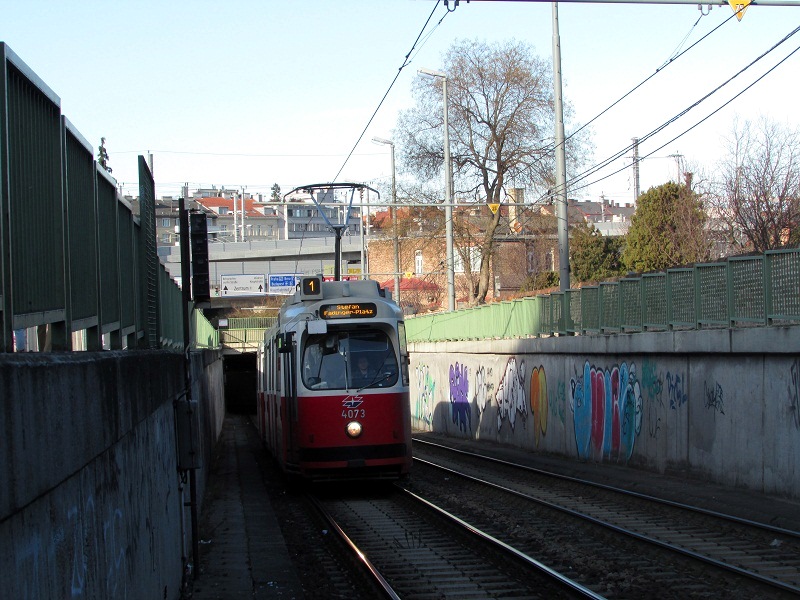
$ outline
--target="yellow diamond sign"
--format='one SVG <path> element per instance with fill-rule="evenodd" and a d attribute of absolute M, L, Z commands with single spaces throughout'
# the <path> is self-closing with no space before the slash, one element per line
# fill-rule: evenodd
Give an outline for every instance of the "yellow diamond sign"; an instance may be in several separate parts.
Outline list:
<path fill-rule="evenodd" d="M 500 205 L 499 203 L 489 203 L 488 205 L 492 213 L 492 214 L 496 214 Z"/>
<path fill-rule="evenodd" d="M 744 14 L 751 1 L 752 0 L 728 0 L 728 2 L 731 7 L 736 15 L 737 19 L 741 21 Z"/>

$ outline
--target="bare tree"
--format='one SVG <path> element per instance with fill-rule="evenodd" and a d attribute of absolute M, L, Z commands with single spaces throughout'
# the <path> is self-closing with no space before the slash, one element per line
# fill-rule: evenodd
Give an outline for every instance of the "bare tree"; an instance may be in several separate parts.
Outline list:
<path fill-rule="evenodd" d="M 449 129 L 455 194 L 459 201 L 469 197 L 473 202 L 499 204 L 505 201 L 508 187 L 526 187 L 533 196 L 544 196 L 553 184 L 554 143 L 554 112 L 551 67 L 545 60 L 535 56 L 529 46 L 513 41 L 491 45 L 477 41 L 457 41 L 446 54 L 443 69 L 447 76 Z M 400 168 L 421 181 L 440 181 L 443 166 L 443 120 L 441 80 L 417 79 L 414 88 L 416 106 L 400 114 L 395 138 L 401 141 Z M 466 237 L 480 253 L 476 284 L 468 295 L 471 304 L 483 303 L 490 288 L 490 263 L 495 245 L 495 233 L 500 222 L 502 211 L 491 212 L 486 210 L 478 241 L 473 234 Z M 583 152 L 577 139 L 572 137 L 568 151 L 571 155 Z M 463 260 L 474 250 L 459 248 Z M 464 264 L 468 278 L 473 274 L 467 259 Z"/>
<path fill-rule="evenodd" d="M 734 123 L 731 139 L 728 144 L 728 156 L 720 168 L 721 175 L 715 196 L 715 217 L 720 220 L 730 243 L 736 248 L 761 252 L 787 245 L 797 238 L 797 230 L 800 226 L 800 130 L 790 128 L 763 117 L 757 122 Z"/>

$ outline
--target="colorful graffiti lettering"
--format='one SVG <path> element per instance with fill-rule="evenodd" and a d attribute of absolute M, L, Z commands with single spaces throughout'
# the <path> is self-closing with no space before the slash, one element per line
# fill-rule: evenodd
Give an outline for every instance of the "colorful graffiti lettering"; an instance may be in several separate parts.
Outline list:
<path fill-rule="evenodd" d="M 500 431 L 504 420 L 508 420 L 512 430 L 514 430 L 517 412 L 521 415 L 523 419 L 527 417 L 527 407 L 524 386 L 525 375 L 524 368 L 524 361 L 520 361 L 519 368 L 515 357 L 508 359 L 504 373 L 495 396 L 498 407 L 497 430 Z"/>
<path fill-rule="evenodd" d="M 704 381 L 705 397 L 705 407 L 708 409 L 713 409 L 724 415 L 725 414 L 723 409 L 724 405 L 723 396 L 723 390 L 720 384 L 717 382 L 709 388 Z"/>
<path fill-rule="evenodd" d="M 416 401 L 413 408 L 414 413 L 413 416 L 429 426 L 433 426 L 433 412 L 434 400 L 435 382 L 430 374 L 430 368 L 424 364 L 420 364 L 415 368 L 416 384 Z"/>
<path fill-rule="evenodd" d="M 636 377 L 636 368 L 633 362 L 629 367 L 627 363 L 604 370 L 593 367 L 587 360 L 584 365 L 582 377 L 577 375 L 570 380 L 570 406 L 573 410 L 577 452 L 583 459 L 593 456 L 612 457 L 627 460 L 632 456 L 635 440 L 641 431 L 642 401 L 640 384 Z"/>
<path fill-rule="evenodd" d="M 538 447 L 540 436 L 546 436 L 547 427 L 548 409 L 548 400 L 546 376 L 544 366 L 533 368 L 531 375 L 530 386 L 530 405 L 533 416 L 535 443 Z"/>
<path fill-rule="evenodd" d="M 791 375 L 788 392 L 789 394 L 789 408 L 793 415 L 794 424 L 797 429 L 800 429 L 800 360 L 796 360 L 790 369 Z"/>
<path fill-rule="evenodd" d="M 684 389 L 684 379 L 678 374 L 673 375 L 667 371 L 666 377 L 668 385 L 668 393 L 670 408 L 674 410 L 680 407 L 688 401 L 688 397 Z"/>
<path fill-rule="evenodd" d="M 469 403 L 469 388 L 468 371 L 466 365 L 460 365 L 457 363 L 450 365 L 449 371 L 450 393 L 450 398 L 453 423 L 458 425 L 461 431 L 471 431 L 471 407 Z"/>

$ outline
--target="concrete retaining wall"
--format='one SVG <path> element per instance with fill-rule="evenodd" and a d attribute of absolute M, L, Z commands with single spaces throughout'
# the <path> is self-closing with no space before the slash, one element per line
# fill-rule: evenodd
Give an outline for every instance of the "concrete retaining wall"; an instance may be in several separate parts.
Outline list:
<path fill-rule="evenodd" d="M 462 342 L 410 343 L 412 420 L 414 427 L 460 437 L 487 439 L 537 451 L 570 456 L 580 460 L 620 463 L 662 472 L 675 468 L 722 483 L 800 499 L 800 327 L 772 327 L 764 328 Z"/>
<path fill-rule="evenodd" d="M 188 485 L 183 492 L 177 469 L 174 402 L 184 387 L 184 361 L 180 353 L 124 351 L 118 352 L 54 354 L 0 354 L 0 384 L 2 408 L 0 415 L 0 558 L 0 598 L 38 599 L 83 598 L 179 598 L 184 558 L 187 554 L 189 513 L 183 509 L 183 497 L 188 500 Z M 221 360 L 194 358 L 212 383 L 202 383 L 222 404 Z M 219 409 L 204 399 L 201 403 L 206 435 L 212 435 Z M 203 449 L 212 447 L 216 437 L 206 442 Z M 218 369 L 218 386 L 212 382 Z"/>

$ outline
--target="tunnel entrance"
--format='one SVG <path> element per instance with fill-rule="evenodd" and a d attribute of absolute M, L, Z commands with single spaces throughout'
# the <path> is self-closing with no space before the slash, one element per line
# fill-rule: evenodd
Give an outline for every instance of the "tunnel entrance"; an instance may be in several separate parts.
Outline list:
<path fill-rule="evenodd" d="M 231 413 L 242 414 L 256 414 L 257 376 L 256 353 L 227 354 L 223 359 L 224 377 L 224 387 L 226 410 Z"/>

